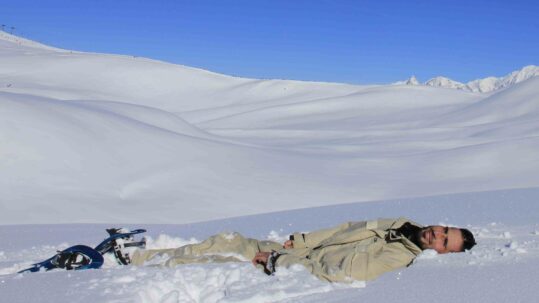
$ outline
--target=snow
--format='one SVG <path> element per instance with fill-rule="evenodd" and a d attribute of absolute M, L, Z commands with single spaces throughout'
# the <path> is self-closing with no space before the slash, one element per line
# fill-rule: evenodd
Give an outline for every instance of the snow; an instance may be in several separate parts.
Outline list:
<path fill-rule="evenodd" d="M 391 84 L 395 85 L 420 85 L 420 83 L 418 79 L 413 75 L 411 77 L 406 80 L 402 81 L 398 81 Z"/>
<path fill-rule="evenodd" d="M 539 76 L 539 67 L 534 65 L 524 66 L 521 70 L 511 72 L 511 73 L 503 77 L 495 78 L 497 77 L 489 77 L 468 82 L 466 86 L 470 91 L 479 92 L 489 92 L 500 89 L 505 88 L 510 86 L 524 81 L 533 77 Z"/>
<path fill-rule="evenodd" d="M 407 85 L 417 85 L 421 84 L 419 82 L 415 76 L 411 76 L 405 83 Z"/>
<path fill-rule="evenodd" d="M 362 86 L 277 80 L 259 80 L 236 78 L 154 60 L 125 56 L 59 51 L 16 44 L 0 38 L 0 145 L 0 191 L 2 195 L 0 219 L 3 224 L 120 222 L 183 223 L 283 210 L 352 202 L 475 191 L 539 186 L 537 146 L 537 78 L 531 78 L 490 95 L 423 86 Z"/>
<path fill-rule="evenodd" d="M 374 300 L 409 302 L 431 302 L 433 294 L 439 296 L 437 302 L 453 302 L 457 299 L 468 302 L 526 302 L 538 294 L 534 283 L 539 264 L 539 237 L 533 233 L 538 227 L 537 215 L 539 206 L 535 201 L 539 198 L 539 188 L 469 193 L 336 205 L 181 225 L 139 225 L 149 231 L 149 246 L 165 248 L 193 242 L 219 232 L 235 230 L 245 235 L 262 239 L 270 239 L 296 231 L 308 231 L 338 224 L 344 221 L 403 215 L 426 224 L 444 224 L 467 227 L 475 233 L 479 245 L 465 253 L 440 255 L 430 249 L 422 253 L 411 267 L 385 274 L 377 280 L 366 283 L 360 281 L 350 284 L 332 284 L 320 281 L 299 266 L 278 271 L 274 277 L 267 276 L 247 262 L 239 263 L 187 265 L 170 268 L 147 266 L 143 267 L 110 265 L 104 269 L 68 272 L 59 270 L 44 273 L 14 274 L 31 262 L 44 259 L 66 244 L 61 242 L 95 244 L 105 236 L 104 225 L 93 224 L 23 225 L 0 226 L 0 234 L 6 259 L 0 261 L 0 290 L 6 302 L 26 302 L 30 298 L 59 302 L 199 302 L 342 302 Z M 60 288 L 65 291 L 49 291 Z M 409 291 L 418 288 L 423 291 Z"/>
<path fill-rule="evenodd" d="M 438 87 L 442 87 L 456 89 L 464 89 L 465 87 L 466 86 L 462 83 L 445 77 L 439 76 L 426 81 L 424 84 L 428 86 Z"/>
<path fill-rule="evenodd" d="M 435 295 L 436 302 L 528 302 L 538 294 L 535 285 L 539 251 L 539 152 L 539 80 L 536 66 L 529 66 L 501 78 L 489 77 L 466 85 L 441 77 L 429 80 L 426 85 L 403 85 L 360 85 L 238 78 L 150 59 L 62 50 L 0 32 L 0 257 L 0 293 L 4 302 L 346 302 L 355 301 L 430 302 Z M 284 242 L 291 232 L 316 230 L 348 221 L 405 216 L 422 223 L 469 227 L 480 242 L 472 251 L 445 256 L 426 250 L 410 268 L 387 274 L 370 283 L 330 284 L 318 280 L 298 266 L 267 277 L 249 263 L 187 265 L 174 268 L 119 266 L 109 255 L 102 270 L 16 274 L 20 270 L 74 244 L 97 245 L 105 236 L 104 228 L 121 225 L 148 229 L 148 248 L 172 248 L 200 241 L 217 232 L 239 232 L 247 236 Z"/>
<path fill-rule="evenodd" d="M 46 45 L 30 40 L 14 35 L 8 33 L 4 31 L 0 30 L 0 40 L 12 42 L 3 46 L 5 49 L 9 48 L 18 49 L 22 46 L 30 48 L 45 50 L 59 51 L 60 52 L 64 50 Z"/>

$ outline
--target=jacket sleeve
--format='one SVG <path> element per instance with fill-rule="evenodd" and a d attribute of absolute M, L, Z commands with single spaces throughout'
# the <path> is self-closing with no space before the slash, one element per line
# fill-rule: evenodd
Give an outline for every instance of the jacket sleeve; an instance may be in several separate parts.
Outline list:
<path fill-rule="evenodd" d="M 331 282 L 344 282 L 349 283 L 355 281 L 367 281 L 375 279 L 384 273 L 405 267 L 411 263 L 415 256 L 410 253 L 405 253 L 389 248 L 377 253 L 361 252 L 354 252 L 348 255 L 336 266 L 331 266 L 324 262 L 321 262 L 292 254 L 288 254 L 284 253 L 279 256 L 275 264 L 276 271 L 281 267 L 287 268 L 295 264 L 301 264 L 311 273 L 320 279 Z"/>
<path fill-rule="evenodd" d="M 358 253 L 352 263 L 350 272 L 352 279 L 364 281 L 372 280 L 387 272 L 393 271 L 407 266 L 411 264 L 416 256 L 411 253 L 406 253 L 401 250 L 397 251 L 394 249 L 386 246 L 381 252 L 375 253 Z"/>
<path fill-rule="evenodd" d="M 348 222 L 332 228 L 324 229 L 308 233 L 295 233 L 291 236 L 293 236 L 293 244 L 294 248 L 310 248 L 318 246 L 318 244 L 338 232 L 346 229 L 350 227 L 354 222 Z"/>
<path fill-rule="evenodd" d="M 278 257 L 275 268 L 278 272 L 279 268 L 288 268 L 296 264 L 299 264 L 305 267 L 310 273 L 314 275 L 318 278 L 325 281 L 332 282 L 350 282 L 351 278 L 346 276 L 344 270 L 340 269 L 337 270 L 329 268 L 324 264 L 319 263 L 304 257 L 302 257 L 290 254 L 283 254 Z"/>

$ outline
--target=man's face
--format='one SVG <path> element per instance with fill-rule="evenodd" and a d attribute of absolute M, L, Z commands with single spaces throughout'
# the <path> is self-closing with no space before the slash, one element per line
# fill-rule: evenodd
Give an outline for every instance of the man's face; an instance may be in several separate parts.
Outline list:
<path fill-rule="evenodd" d="M 459 228 L 448 227 L 440 226 L 428 226 L 421 229 L 419 236 L 420 241 L 422 249 L 433 249 L 439 253 L 443 254 L 451 252 L 458 252 L 462 251 L 463 243 L 463 239 L 462 234 Z"/>

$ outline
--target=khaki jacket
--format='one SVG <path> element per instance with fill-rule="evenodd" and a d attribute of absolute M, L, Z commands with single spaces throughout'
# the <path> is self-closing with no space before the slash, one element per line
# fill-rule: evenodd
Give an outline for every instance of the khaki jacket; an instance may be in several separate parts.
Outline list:
<path fill-rule="evenodd" d="M 395 230 L 407 222 L 419 227 L 423 226 L 404 218 L 397 219 L 382 219 L 370 221 L 348 222 L 334 228 L 326 229 L 305 234 L 299 233 L 294 233 L 293 249 L 283 249 L 279 251 L 280 255 L 276 262 L 276 268 L 283 267 L 288 267 L 295 264 L 301 264 L 320 279 L 332 282 L 350 282 L 354 280 L 366 281 L 374 279 L 383 273 L 410 265 L 414 259 L 422 250 L 409 240 L 396 234 Z"/>

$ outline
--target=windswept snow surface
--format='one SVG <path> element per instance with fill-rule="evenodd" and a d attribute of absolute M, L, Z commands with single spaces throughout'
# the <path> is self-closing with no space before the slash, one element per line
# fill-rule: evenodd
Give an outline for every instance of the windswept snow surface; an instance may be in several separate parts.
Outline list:
<path fill-rule="evenodd" d="M 77 225 L 32 225 L 0 226 L 2 245 L 0 256 L 0 292 L 3 302 L 151 302 L 265 302 L 394 302 L 411 303 L 435 301 L 439 303 L 468 302 L 486 303 L 497 302 L 533 302 L 538 295 L 536 278 L 539 267 L 539 188 L 526 189 L 457 194 L 419 198 L 349 204 L 282 212 L 184 225 L 134 225 L 130 227 L 147 227 L 150 235 L 148 246 L 152 248 L 169 248 L 195 242 L 215 233 L 227 231 L 238 231 L 249 237 L 284 241 L 287 235 L 295 231 L 308 231 L 335 225 L 352 220 L 361 220 L 383 217 L 405 216 L 426 224 L 443 224 L 469 227 L 476 235 L 477 247 L 465 253 L 439 255 L 432 251 L 426 251 L 408 268 L 386 274 L 371 283 L 357 282 L 350 284 L 331 284 L 317 280 L 301 267 L 278 270 L 275 276 L 267 276 L 248 263 L 184 265 L 173 268 L 149 267 L 119 267 L 109 258 L 104 269 L 71 272 L 59 270 L 28 274 L 15 274 L 18 270 L 54 254 L 56 250 L 80 243 L 95 245 L 105 236 L 104 228 L 110 226 L 93 224 Z"/>
<path fill-rule="evenodd" d="M 360 86 L 341 84 L 235 78 L 198 69 L 130 56 L 96 54 L 59 50 L 3 33 L 0 41 L 0 223 L 5 224 L 124 222 L 129 223 L 183 223 L 299 208 L 384 199 L 539 186 L 539 110 L 539 77 L 534 77 L 489 95 L 427 86 Z"/>

